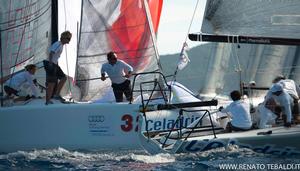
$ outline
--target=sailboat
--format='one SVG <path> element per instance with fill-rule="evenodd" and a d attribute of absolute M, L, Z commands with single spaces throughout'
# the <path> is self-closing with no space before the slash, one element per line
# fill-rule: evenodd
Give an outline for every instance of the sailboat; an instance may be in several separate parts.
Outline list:
<path fill-rule="evenodd" d="M 184 88 L 178 84 L 168 85 L 164 77 L 159 71 L 158 54 L 155 45 L 155 34 L 158 28 L 162 1 L 152 0 L 97 1 L 83 0 L 81 11 L 81 23 L 78 36 L 78 56 L 76 64 L 76 86 L 80 92 L 77 101 L 64 104 L 58 102 L 52 105 L 44 105 L 44 99 L 33 99 L 21 105 L 0 108 L 0 152 L 11 152 L 21 150 L 48 149 L 62 147 L 71 150 L 106 150 L 141 149 L 138 136 L 138 130 L 157 131 L 169 129 L 177 118 L 170 109 L 174 107 L 207 105 L 201 103 L 199 99 L 190 101 L 180 100 L 180 93 Z M 51 43 L 58 37 L 57 24 L 57 0 L 41 0 L 37 1 L 1 1 L 2 20 L 1 27 L 1 78 L 8 77 L 19 71 L 29 63 L 41 64 L 43 60 L 48 58 L 47 50 Z M 122 60 L 126 61 L 135 68 L 135 76 L 133 80 L 133 91 L 137 101 L 120 103 L 114 103 L 108 100 L 104 103 L 91 103 L 94 101 L 106 99 L 110 89 L 110 82 L 100 82 L 100 67 L 106 60 L 105 54 L 114 50 Z M 38 82 L 45 86 L 45 75 L 43 66 L 38 65 L 39 69 L 36 75 Z M 148 112 L 148 122 L 144 125 L 138 125 L 138 114 Z M 199 117 L 196 113 L 184 118 L 186 125 Z M 155 92 L 160 92 L 160 97 L 154 97 Z M 173 90 L 177 90 L 176 95 Z M 173 101 L 178 102 L 173 105 Z M 165 83 L 162 87 L 161 82 Z"/>
<path fill-rule="evenodd" d="M 255 108 L 263 101 L 266 91 L 271 84 L 273 78 L 279 74 L 284 74 L 289 78 L 299 81 L 298 71 L 299 61 L 299 51 L 300 39 L 299 30 L 299 1 L 293 0 L 289 1 L 271 0 L 273 1 L 255 0 L 251 1 L 229 0 L 208 0 L 206 6 L 204 19 L 201 33 L 189 33 L 189 40 L 196 41 L 219 42 L 212 45 L 212 53 L 208 66 L 203 67 L 203 74 L 206 75 L 205 80 L 199 92 L 203 95 L 210 95 L 217 99 L 219 95 L 224 95 L 233 90 L 248 91 L 250 101 Z M 280 155 L 286 156 L 300 154 L 300 147 L 298 142 L 300 138 L 300 125 L 295 125 L 290 128 L 286 128 L 280 125 L 269 128 L 230 133 L 218 132 L 219 128 L 212 122 L 208 125 L 199 125 L 203 119 L 200 118 L 189 126 L 182 126 L 152 135 L 147 134 L 145 131 L 140 131 L 140 141 L 145 150 L 152 154 L 163 153 L 184 153 L 201 152 L 218 148 L 226 148 L 232 145 L 242 148 L 247 148 L 260 153 Z M 198 109 L 203 111 L 208 116 L 212 116 L 216 113 L 206 109 Z M 178 124 L 181 123 L 181 115 L 191 110 L 183 109 L 178 116 Z M 145 118 L 140 118 L 140 124 L 148 120 Z M 252 84 L 255 80 L 256 85 Z M 258 113 L 252 113 L 253 116 Z"/>

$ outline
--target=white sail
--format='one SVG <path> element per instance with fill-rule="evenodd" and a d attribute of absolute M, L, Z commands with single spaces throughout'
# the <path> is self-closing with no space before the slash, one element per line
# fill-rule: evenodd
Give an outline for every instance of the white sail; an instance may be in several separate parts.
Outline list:
<path fill-rule="evenodd" d="M 244 82 L 247 84 L 251 81 L 255 81 L 257 86 L 264 87 L 269 87 L 273 79 L 276 75 L 282 74 L 298 82 L 300 81 L 299 72 L 299 46 L 277 45 L 241 44 L 237 41 L 230 44 L 218 43 L 212 44 L 210 51 L 210 56 L 200 57 L 202 58 L 209 58 L 208 63 L 206 59 L 202 60 L 206 62 L 203 68 L 203 75 L 206 75 L 202 85 L 200 85 L 200 93 L 206 94 L 210 93 L 217 94 L 227 94 L 234 89 L 240 89 L 240 82 Z M 205 33 L 216 35 L 254 36 L 259 37 L 274 37 L 292 39 L 300 39 L 300 8 L 299 10 L 300 1 L 294 0 L 289 0 L 285 1 L 279 0 L 253 0 L 249 1 L 241 0 L 208 0 L 206 5 L 205 14 L 201 31 Z"/>
<path fill-rule="evenodd" d="M 77 85 L 80 87 L 82 95 L 82 100 L 95 100 L 105 96 L 111 88 L 111 82 L 108 80 L 104 82 L 100 80 L 100 70 L 103 63 L 107 62 L 106 54 L 111 51 L 115 51 L 120 59 L 125 61 L 134 67 L 134 73 L 149 71 L 153 71 L 158 69 L 156 51 L 155 53 L 154 43 L 151 38 L 151 33 L 143 3 L 141 0 L 123 0 L 115 1 L 106 0 L 102 1 L 83 1 L 82 8 L 82 15 L 80 31 L 78 55 L 76 70 Z M 152 1 L 148 1 L 150 10 L 155 33 L 158 26 L 162 2 L 163 1 Z M 148 81 L 149 79 L 142 79 Z"/>
<path fill-rule="evenodd" d="M 43 0 L 21 1 L 10 1 L 2 0 L 0 3 L 0 9 L 1 13 L 0 17 L 1 45 L 1 71 L 2 77 L 4 77 L 25 68 L 23 67 L 29 63 L 36 63 L 40 62 L 48 57 L 47 53 L 47 49 L 51 41 L 52 32 L 51 31 L 51 20 L 52 0 Z"/>

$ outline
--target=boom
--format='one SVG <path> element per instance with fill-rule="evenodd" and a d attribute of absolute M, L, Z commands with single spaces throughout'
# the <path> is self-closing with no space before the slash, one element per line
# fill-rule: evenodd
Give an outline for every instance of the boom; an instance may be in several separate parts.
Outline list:
<path fill-rule="evenodd" d="M 189 39 L 192 41 L 197 41 L 214 42 L 233 43 L 237 43 L 256 44 L 261 44 L 280 45 L 294 45 L 299 46 L 300 44 L 300 39 L 285 38 L 275 37 L 261 37 L 249 36 L 229 35 L 216 35 L 206 34 L 200 33 L 202 34 L 189 34 Z"/>

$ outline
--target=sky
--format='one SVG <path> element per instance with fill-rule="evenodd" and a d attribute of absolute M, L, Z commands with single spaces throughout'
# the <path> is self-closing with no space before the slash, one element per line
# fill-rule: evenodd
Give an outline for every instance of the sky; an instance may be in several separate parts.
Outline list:
<path fill-rule="evenodd" d="M 189 26 L 192 20 L 193 13 L 197 3 L 197 0 L 164 0 L 163 5 L 157 37 L 157 42 L 158 50 L 160 55 L 171 54 L 180 52 L 183 44 L 185 40 L 188 33 Z M 204 11 L 206 0 L 199 0 L 198 6 L 195 15 L 190 32 L 191 33 L 200 32 Z M 192 42 L 187 38 L 187 42 L 190 48 L 196 46 L 200 44 L 199 42 Z"/>

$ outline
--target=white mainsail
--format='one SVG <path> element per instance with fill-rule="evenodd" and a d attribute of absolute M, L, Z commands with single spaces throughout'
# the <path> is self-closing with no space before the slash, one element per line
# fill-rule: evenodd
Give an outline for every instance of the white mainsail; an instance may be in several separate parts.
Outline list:
<path fill-rule="evenodd" d="M 1 13 L 0 17 L 1 47 L 1 73 L 2 77 L 7 76 L 22 69 L 29 63 L 36 63 L 40 62 L 48 57 L 47 53 L 47 49 L 51 41 L 52 31 L 51 33 L 52 9 L 52 0 L 43 0 L 21 1 L 10 1 L 2 0 L 0 3 L 0 9 Z"/>
<path fill-rule="evenodd" d="M 203 80 L 204 84 L 200 85 L 200 93 L 207 94 L 207 93 L 222 94 L 227 94 L 234 89 L 240 89 L 240 81 L 247 83 L 251 81 L 255 81 L 257 86 L 266 87 L 270 86 L 273 78 L 278 74 L 282 74 L 298 82 L 300 81 L 299 72 L 299 67 L 300 63 L 299 58 L 299 46 L 246 44 L 240 44 L 237 41 L 232 44 L 220 43 L 213 43 L 210 56 L 204 58 L 209 58 L 208 66 L 203 66 L 204 74 L 207 77 Z M 241 0 L 208 0 L 206 5 L 205 14 L 201 31 L 205 33 L 216 35 L 254 36 L 259 37 L 300 38 L 300 8 L 300 1 L 294 0 L 288 0 L 284 1 L 280 0 L 253 0 L 249 1 Z"/>

